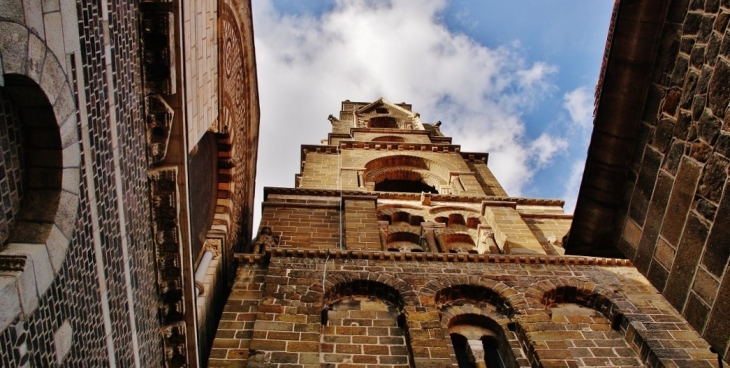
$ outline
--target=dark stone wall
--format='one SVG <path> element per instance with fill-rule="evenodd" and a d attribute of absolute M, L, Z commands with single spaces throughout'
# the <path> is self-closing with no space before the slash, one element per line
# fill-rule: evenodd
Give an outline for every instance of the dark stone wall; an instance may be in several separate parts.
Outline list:
<path fill-rule="evenodd" d="M 729 360 L 730 312 L 726 305 L 730 299 L 730 273 L 727 268 L 730 251 L 728 246 L 730 202 L 727 183 L 730 158 L 730 113 L 727 109 L 730 95 L 730 34 L 727 27 L 730 16 L 730 3 L 713 0 L 674 0 L 669 6 L 663 27 L 637 134 L 638 142 L 632 156 L 622 208 L 618 211 L 621 234 L 618 244 L 620 249 L 706 339 Z"/>

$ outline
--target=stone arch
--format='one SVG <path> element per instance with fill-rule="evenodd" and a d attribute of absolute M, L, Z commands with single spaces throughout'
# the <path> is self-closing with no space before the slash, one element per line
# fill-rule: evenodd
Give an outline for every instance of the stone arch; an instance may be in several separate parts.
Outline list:
<path fill-rule="evenodd" d="M 371 295 L 392 302 L 400 308 L 411 305 L 416 305 L 420 304 L 416 293 L 410 284 L 392 275 L 383 273 L 357 272 L 359 273 L 341 272 L 329 274 L 325 283 L 323 298 L 323 302 L 325 307 L 340 298 L 358 293 L 361 295 Z"/>
<path fill-rule="evenodd" d="M 451 278 L 438 279 L 432 280 L 419 289 L 418 294 L 422 296 L 428 303 L 438 307 L 442 307 L 450 302 L 457 300 L 452 297 L 455 295 L 462 295 L 446 291 L 449 290 L 460 292 L 466 291 L 466 287 L 476 289 L 488 298 L 483 301 L 494 300 L 492 304 L 503 309 L 506 315 L 519 314 L 524 313 L 527 302 L 521 294 L 511 287 L 501 282 L 475 275 L 464 275 Z M 464 297 L 463 300 L 476 300 L 472 297 Z M 444 298 L 442 296 L 451 295 Z M 437 300 L 442 298 L 442 301 Z"/>
<path fill-rule="evenodd" d="M 535 283 L 530 286 L 525 294 L 525 298 L 531 309 L 547 309 L 552 305 L 556 303 L 575 303 L 595 310 L 601 313 L 613 323 L 620 323 L 624 313 L 617 303 L 619 296 L 615 293 L 604 289 L 590 282 L 568 278 L 559 278 L 552 280 L 543 280 Z"/>
<path fill-rule="evenodd" d="M 408 230 L 404 231 L 390 232 L 386 238 L 387 244 L 386 248 L 390 251 L 413 252 L 423 252 L 423 249 L 420 244 L 421 239 L 420 234 Z"/>
<path fill-rule="evenodd" d="M 389 142 L 402 143 L 406 142 L 405 138 L 400 136 L 390 135 L 385 135 L 383 136 L 378 136 L 371 139 L 370 141 L 375 142 Z"/>
<path fill-rule="evenodd" d="M 459 171 L 458 167 L 432 159 L 417 156 L 398 153 L 392 153 L 373 159 L 364 158 L 352 164 L 355 166 L 365 168 L 363 176 L 366 183 L 372 183 L 377 179 L 385 178 L 389 175 L 405 175 L 404 172 L 410 172 L 421 176 L 425 180 L 430 181 L 429 185 L 439 184 L 435 187 L 438 191 L 441 185 L 448 185 L 451 172 Z"/>
<path fill-rule="evenodd" d="M 26 173 L 23 184 L 27 187 L 15 227 L 9 234 L 7 245 L 0 254 L 0 267 L 5 270 L 15 271 L 19 287 L 16 294 L 7 294 L 7 304 L 27 315 L 37 308 L 39 297 L 43 296 L 62 266 L 75 228 L 79 205 L 80 151 L 75 100 L 70 83 L 58 58 L 43 41 L 25 27 L 17 23 L 0 21 L 0 29 L 15 41 L 0 45 L 0 87 L 17 110 L 22 125 L 34 135 L 33 143 L 24 142 Z M 14 316 L 3 314 L 0 330 L 7 324 Z"/>

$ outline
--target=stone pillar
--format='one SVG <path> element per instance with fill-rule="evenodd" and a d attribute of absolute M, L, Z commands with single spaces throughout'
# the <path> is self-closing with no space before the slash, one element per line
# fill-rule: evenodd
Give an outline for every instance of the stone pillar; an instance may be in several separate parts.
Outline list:
<path fill-rule="evenodd" d="M 494 232 L 491 228 L 480 225 L 478 229 L 479 233 L 478 240 L 479 238 L 479 242 L 477 245 L 477 249 L 480 254 L 501 254 L 502 252 L 496 242 L 494 238 Z"/>
<path fill-rule="evenodd" d="M 467 353 L 470 359 L 475 365 L 478 368 L 487 368 L 485 358 L 485 354 L 482 341 L 480 340 L 468 340 L 468 349 Z"/>
<path fill-rule="evenodd" d="M 421 227 L 421 237 L 425 242 L 425 247 L 429 251 L 433 253 L 438 253 L 443 250 L 439 248 L 437 240 L 437 236 L 442 233 L 442 229 L 446 225 L 433 222 L 424 222 Z M 423 246 L 423 244 L 420 245 Z"/>
<path fill-rule="evenodd" d="M 482 202 L 482 213 L 494 233 L 495 242 L 505 254 L 526 255 L 546 255 L 546 251 L 516 209 L 516 202 L 488 201 Z"/>

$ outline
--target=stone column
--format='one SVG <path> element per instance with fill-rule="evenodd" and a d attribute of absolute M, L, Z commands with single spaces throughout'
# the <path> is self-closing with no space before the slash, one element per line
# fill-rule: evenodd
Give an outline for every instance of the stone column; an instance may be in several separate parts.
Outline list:
<path fill-rule="evenodd" d="M 470 359 L 475 365 L 478 368 L 487 368 L 485 357 L 485 353 L 483 347 L 482 340 L 468 340 L 468 349 L 467 353 Z"/>
<path fill-rule="evenodd" d="M 442 233 L 442 229 L 446 225 L 433 222 L 424 222 L 421 227 L 421 237 L 425 242 L 427 250 L 433 253 L 438 253 L 443 250 L 438 246 L 437 236 Z"/>

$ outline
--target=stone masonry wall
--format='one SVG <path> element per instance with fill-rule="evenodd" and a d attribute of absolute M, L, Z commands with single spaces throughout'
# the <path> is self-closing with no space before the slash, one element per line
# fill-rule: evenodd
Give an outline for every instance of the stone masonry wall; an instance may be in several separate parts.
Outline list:
<path fill-rule="evenodd" d="M 677 366 L 712 367 L 715 361 L 705 342 L 632 266 L 624 261 L 577 258 L 545 257 L 541 260 L 507 256 L 461 255 L 427 261 L 423 255 L 373 252 L 370 256 L 352 251 L 308 251 L 296 257 L 297 250 L 276 250 L 268 261 L 260 255 L 237 255 L 241 264 L 235 288 L 252 299 L 261 296 L 251 333 L 252 309 L 242 307 L 243 297 L 232 298 L 226 308 L 228 312 L 240 309 L 239 313 L 225 313 L 221 324 L 229 327 L 219 333 L 211 366 L 235 365 L 249 367 L 367 367 L 375 357 L 386 367 L 406 366 L 406 356 L 417 368 L 456 366 L 456 358 L 449 334 L 453 330 L 468 336 L 469 329 L 488 329 L 497 336 L 502 357 L 508 367 L 576 367 L 606 365 L 629 366 Z M 403 340 L 370 346 L 366 340 L 381 334 L 356 334 L 354 329 L 379 329 Z M 360 354 L 370 348 L 370 354 Z"/>
<path fill-rule="evenodd" d="M 730 33 L 727 26 L 730 19 L 730 2 L 715 0 L 676 0 L 671 2 L 663 28 L 657 58 L 653 69 L 626 188 L 623 208 L 619 212 L 619 228 L 624 229 L 617 240 L 620 249 L 706 339 L 730 360 L 730 275 L 728 265 L 730 250 L 726 242 L 730 235 L 730 188 L 727 184 L 730 164 L 730 113 L 727 109 L 730 98 Z"/>
<path fill-rule="evenodd" d="M 150 242 L 147 175 L 146 140 L 142 112 L 138 39 L 138 10 L 135 2 L 77 1 L 60 0 L 40 2 L 12 0 L 0 7 L 2 72 L 23 75 L 40 82 L 42 91 L 63 91 L 55 101 L 56 94 L 45 96 L 54 107 L 56 123 L 61 126 L 61 137 L 77 136 L 77 142 L 61 142 L 64 148 L 64 164 L 78 163 L 72 175 L 64 176 L 61 197 L 72 195 L 79 210 L 64 214 L 72 225 L 49 237 L 49 245 L 59 239 L 69 244 L 57 254 L 49 247 L 54 268 L 36 269 L 36 276 L 50 277 L 47 286 L 37 298 L 37 307 L 26 309 L 0 333 L 0 365 L 12 367 L 29 363 L 35 367 L 57 366 L 108 366 L 113 362 L 118 366 L 157 366 L 162 360 L 157 315 L 157 294 L 154 286 L 153 261 L 147 246 Z M 31 292 L 25 285 L 19 285 L 21 294 Z M 27 119 L 48 118 L 40 115 L 23 117 Z M 68 111 L 69 118 L 59 115 L 59 111 Z M 47 66 L 54 64 L 60 65 L 56 70 Z M 17 101 L 28 101 L 26 95 Z"/>

